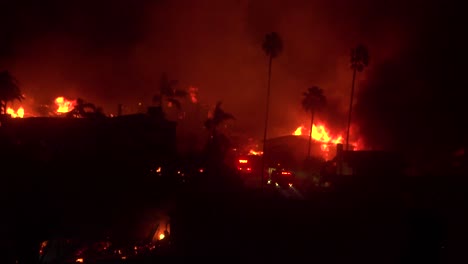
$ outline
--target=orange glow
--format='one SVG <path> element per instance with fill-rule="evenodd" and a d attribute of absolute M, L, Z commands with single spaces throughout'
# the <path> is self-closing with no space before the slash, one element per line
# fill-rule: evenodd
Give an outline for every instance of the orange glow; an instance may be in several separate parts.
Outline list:
<path fill-rule="evenodd" d="M 329 129 L 322 122 L 317 124 L 313 124 L 312 131 L 313 131 L 312 136 L 313 140 L 320 144 L 320 148 L 323 153 L 325 159 L 333 158 L 330 152 L 330 147 L 339 144 L 344 144 L 344 139 L 342 135 L 332 135 Z M 292 135 L 299 136 L 307 136 L 310 132 L 303 124 L 295 129 L 292 133 Z M 354 142 L 350 142 L 350 144 L 354 150 L 358 150 L 363 148 L 363 143 L 359 140 Z"/>
<path fill-rule="evenodd" d="M 84 261 L 84 259 L 82 258 L 77 258 L 76 261 L 78 263 L 83 263 Z"/>
<path fill-rule="evenodd" d="M 41 256 L 43 255 L 45 247 L 48 245 L 48 241 L 43 241 L 40 246 L 39 253 Z"/>
<path fill-rule="evenodd" d="M 16 111 L 13 109 L 9 107 L 7 109 L 7 114 L 9 114 L 12 116 L 10 117 L 17 118 L 23 118 L 24 116 L 24 109 L 23 107 L 19 107 Z"/>
<path fill-rule="evenodd" d="M 293 133 L 293 135 L 299 136 L 303 134 L 302 133 L 303 126 L 301 126 L 297 128 Z"/>
<path fill-rule="evenodd" d="M 329 131 L 324 124 L 319 124 L 317 125 L 313 124 L 312 129 L 313 133 L 312 134 L 312 139 L 318 142 L 324 143 L 321 145 L 321 149 L 324 153 L 329 151 L 329 146 L 330 144 L 334 145 L 339 144 L 344 142 L 344 138 L 340 135 L 333 137 Z M 299 126 L 292 134 L 296 136 L 306 135 L 310 133 L 304 126 Z"/>
<path fill-rule="evenodd" d="M 257 155 L 255 156 L 263 155 L 263 152 L 261 151 L 256 151 L 252 149 L 249 151 L 249 155 Z"/>
<path fill-rule="evenodd" d="M 323 143 L 330 143 L 334 144 L 343 143 L 343 138 L 341 135 L 336 137 L 332 137 L 330 134 L 329 130 L 326 128 L 324 124 L 321 124 L 317 125 L 313 124 L 312 131 L 312 139 Z M 293 133 L 293 135 L 299 136 L 308 134 L 310 132 L 306 130 L 304 126 L 299 126 Z"/>
<path fill-rule="evenodd" d="M 165 236 L 162 232 L 159 236 L 159 240 L 163 240 L 165 237 Z"/>
<path fill-rule="evenodd" d="M 71 111 L 74 107 L 76 103 L 75 101 L 71 101 L 66 99 L 63 97 L 57 97 L 54 101 L 57 107 L 56 113 L 67 113 Z"/>
<path fill-rule="evenodd" d="M 248 163 L 248 160 L 242 159 L 241 160 L 240 158 L 239 163 Z"/>
<path fill-rule="evenodd" d="M 190 86 L 188 90 L 190 99 L 192 103 L 197 103 L 198 101 L 197 95 L 198 91 L 198 88 Z"/>

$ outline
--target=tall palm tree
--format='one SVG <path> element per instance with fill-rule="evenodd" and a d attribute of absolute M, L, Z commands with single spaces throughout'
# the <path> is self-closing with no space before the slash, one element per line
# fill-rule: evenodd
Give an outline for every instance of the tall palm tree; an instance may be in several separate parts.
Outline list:
<path fill-rule="evenodd" d="M 179 109 L 181 108 L 181 104 L 179 100 L 177 99 L 182 98 L 183 98 L 187 96 L 187 91 L 178 89 L 175 88 L 178 82 L 177 80 L 170 80 L 167 75 L 166 73 L 162 73 L 162 74 L 159 87 L 158 92 L 153 98 L 153 103 L 155 103 L 160 107 L 162 108 L 164 100 L 165 99 L 170 103 L 175 106 Z"/>
<path fill-rule="evenodd" d="M 274 32 L 266 34 L 262 47 L 263 50 L 268 57 L 269 61 L 268 66 L 268 81 L 267 88 L 266 107 L 266 111 L 263 140 L 263 146 L 262 167 L 261 184 L 263 188 L 263 185 L 265 158 L 266 143 L 268 124 L 269 111 L 271 80 L 271 73 L 272 63 L 273 59 L 279 56 L 283 49 L 283 45 L 282 40 L 278 33 Z"/>
<path fill-rule="evenodd" d="M 326 98 L 323 93 L 323 90 L 316 86 L 311 86 L 307 91 L 303 93 L 302 105 L 303 109 L 311 114 L 310 128 L 310 132 L 308 144 L 308 153 L 307 158 L 310 159 L 311 155 L 311 144 L 313 133 L 313 127 L 314 117 L 316 112 L 324 107 L 326 103 Z"/>
<path fill-rule="evenodd" d="M 0 112 L 6 115 L 7 111 L 7 103 L 16 100 L 22 101 L 21 100 L 25 98 L 22 94 L 18 84 L 18 81 L 9 73 L 10 72 L 5 70 L 0 72 Z"/>
<path fill-rule="evenodd" d="M 368 67 L 369 59 L 368 51 L 365 45 L 360 44 L 351 50 L 350 60 L 352 71 L 353 69 L 352 86 L 350 99 L 349 112 L 347 129 L 346 142 L 346 149 L 349 150 L 349 137 L 351 120 L 352 112 L 353 99 L 354 95 L 355 84 L 356 72 L 362 72 L 367 65 Z"/>
<path fill-rule="evenodd" d="M 205 127 L 209 130 L 211 139 L 214 139 L 218 133 L 217 130 L 220 124 L 226 121 L 231 119 L 235 119 L 233 115 L 224 111 L 221 107 L 222 102 L 218 101 L 216 105 L 212 114 L 205 122 Z"/>

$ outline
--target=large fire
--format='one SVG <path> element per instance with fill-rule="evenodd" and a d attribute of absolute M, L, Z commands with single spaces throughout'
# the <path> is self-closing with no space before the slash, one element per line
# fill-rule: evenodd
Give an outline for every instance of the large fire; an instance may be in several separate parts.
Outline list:
<path fill-rule="evenodd" d="M 68 100 L 61 96 L 62 97 L 57 97 L 54 101 L 57 107 L 56 113 L 67 113 L 71 111 L 74 107 L 76 103 L 77 102 Z"/>
<path fill-rule="evenodd" d="M 312 134 L 310 135 L 310 130 L 301 125 L 301 126 L 297 127 L 292 134 L 296 136 L 305 136 L 309 135 L 311 136 L 314 141 L 321 143 L 321 149 L 324 153 L 327 158 L 330 149 L 330 145 L 342 144 L 345 141 L 341 135 L 336 136 L 332 136 L 329 130 L 324 124 L 313 124 L 312 129 Z"/>
<path fill-rule="evenodd" d="M 12 116 L 10 117 L 17 118 L 23 118 L 24 116 L 24 112 L 25 112 L 23 107 L 19 107 L 16 111 L 12 108 L 8 107 L 7 110 L 7 114 L 9 114 Z"/>
<path fill-rule="evenodd" d="M 316 141 L 328 144 L 336 144 L 343 143 L 343 138 L 341 135 L 336 137 L 332 137 L 328 129 L 326 129 L 325 125 L 321 124 L 317 125 L 313 124 L 312 131 L 312 139 Z M 304 126 L 299 126 L 293 133 L 293 135 L 299 136 L 304 135 L 306 135 L 310 133 Z"/>

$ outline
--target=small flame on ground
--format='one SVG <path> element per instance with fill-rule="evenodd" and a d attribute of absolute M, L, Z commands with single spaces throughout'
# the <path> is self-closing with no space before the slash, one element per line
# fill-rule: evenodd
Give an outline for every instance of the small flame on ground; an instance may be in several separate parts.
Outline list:
<path fill-rule="evenodd" d="M 249 155 L 257 155 L 255 156 L 263 155 L 263 152 L 261 151 L 256 151 L 252 149 L 249 151 Z"/>
<path fill-rule="evenodd" d="M 17 118 L 23 118 L 24 116 L 24 109 L 23 107 L 19 107 L 16 111 L 13 109 L 9 107 L 7 109 L 7 114 L 9 114 L 12 116 L 10 117 Z"/>
<path fill-rule="evenodd" d="M 68 100 L 61 96 L 62 97 L 57 97 L 54 101 L 57 107 L 56 113 L 67 113 L 71 111 L 74 107 L 76 103 L 77 102 Z"/>

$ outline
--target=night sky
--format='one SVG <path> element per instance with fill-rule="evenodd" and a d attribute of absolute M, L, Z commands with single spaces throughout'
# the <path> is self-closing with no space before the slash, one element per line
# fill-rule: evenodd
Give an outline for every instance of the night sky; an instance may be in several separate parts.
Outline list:
<path fill-rule="evenodd" d="M 467 55 L 464 24 L 466 19 L 462 8 L 446 1 L 401 1 L 343 0 L 321 1 L 293 0 L 217 0 L 104 1 L 28 1 L 2 0 L 0 11 L 0 67 L 11 71 L 19 80 L 27 97 L 34 102 L 46 101 L 62 95 L 72 98 L 80 96 L 103 106 L 106 112 L 115 112 L 117 103 L 134 104 L 140 101 L 149 104 L 163 70 L 180 82 L 180 88 L 187 88 L 191 85 L 199 87 L 201 103 L 211 105 L 222 99 L 225 110 L 236 115 L 235 129 L 259 137 L 263 128 L 259 126 L 264 116 L 267 73 L 267 59 L 261 48 L 261 43 L 266 32 L 276 31 L 283 37 L 284 51 L 273 63 L 272 91 L 271 136 L 286 135 L 303 123 L 307 124 L 307 116 L 300 107 L 301 93 L 314 84 L 324 89 L 330 106 L 316 118 L 325 121 L 336 134 L 345 130 L 352 72 L 349 68 L 349 50 L 360 42 L 368 45 L 371 58 L 370 65 L 358 78 L 354 119 L 359 127 L 359 134 L 368 147 L 426 153 L 429 148 L 450 151 L 466 143 L 466 116 L 464 91 L 466 87 Z"/>

